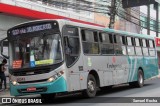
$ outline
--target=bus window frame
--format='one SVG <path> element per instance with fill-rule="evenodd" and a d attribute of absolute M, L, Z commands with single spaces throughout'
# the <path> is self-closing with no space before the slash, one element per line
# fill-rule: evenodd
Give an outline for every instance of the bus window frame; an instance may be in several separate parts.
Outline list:
<path fill-rule="evenodd" d="M 100 46 L 100 40 L 98 34 L 99 36 L 99 30 L 95 29 L 88 28 L 82 27 L 80 27 L 80 33 L 81 43 L 82 49 L 82 53 L 87 56 L 97 56 L 101 55 Z M 84 48 L 83 44 L 84 42 L 87 43 L 89 43 L 88 42 L 89 41 L 83 41 L 82 35 L 82 31 L 86 31 L 84 30 L 92 31 L 94 35 L 94 32 L 98 33 L 96 34 L 98 39 L 98 42 L 93 41 L 95 42 L 89 42 L 90 44 L 91 43 L 98 44 L 98 47 L 99 51 L 98 49 L 99 53 L 95 54 L 86 53 L 84 52 Z M 94 38 L 94 36 L 92 37 Z M 84 34 L 85 34 L 85 33 L 84 32 Z M 94 39 L 94 40 L 95 40 L 96 39 Z"/>
<path fill-rule="evenodd" d="M 155 57 L 156 55 L 156 49 L 154 43 L 156 42 L 152 39 L 148 39 L 148 51 L 150 57 Z M 150 53 L 150 49 L 154 49 L 155 53 L 155 55 L 151 55 Z M 150 42 L 149 41 L 151 41 L 153 46 L 154 47 L 150 47 Z"/>
<path fill-rule="evenodd" d="M 113 33 L 113 36 L 112 37 L 113 37 L 113 44 L 114 44 L 114 53 L 115 53 L 115 55 L 117 55 L 117 56 L 127 56 L 128 55 L 128 51 L 127 51 L 127 41 L 126 41 L 126 36 L 118 33 Z M 122 49 L 122 54 L 118 54 L 115 52 L 115 45 L 120 45 L 121 47 L 122 48 L 123 45 L 125 47 L 125 50 L 126 50 L 126 54 L 123 54 L 123 49 Z M 120 42 L 121 42 L 121 44 L 118 44 L 117 42 L 115 43 L 115 39 L 114 36 L 119 36 L 120 37 Z M 122 39 L 123 39 L 123 37 L 125 37 L 125 44 L 123 44 L 123 40 Z M 121 41 L 122 40 L 122 41 Z"/>
<path fill-rule="evenodd" d="M 135 37 L 126 35 L 126 46 L 128 56 L 136 56 L 135 47 L 135 42 L 134 44 L 132 39 L 136 38 Z M 134 55 L 130 55 L 128 52 L 128 47 L 133 47 L 134 49 Z M 131 44 L 133 45 L 128 45 L 128 39 L 127 38 L 130 37 L 131 39 Z"/>
<path fill-rule="evenodd" d="M 115 56 L 114 46 L 113 33 L 109 32 L 100 31 L 98 35 L 99 39 L 100 52 L 101 55 L 104 56 Z M 114 53 L 112 54 L 102 54 L 101 49 L 101 45 L 104 44 L 112 44 Z M 112 43 L 105 43 L 102 41 L 101 43 L 100 38 L 100 36 L 99 38 L 101 32 L 101 34 L 104 33 L 109 35 L 110 33 L 112 35 L 111 39 L 112 37 Z"/>
<path fill-rule="evenodd" d="M 69 66 L 66 64 L 67 68 L 69 68 L 73 66 L 75 64 L 77 64 L 75 63 L 79 60 L 81 53 L 81 46 L 80 42 L 81 42 L 79 30 L 81 30 L 78 28 L 81 28 L 73 25 L 69 25 L 67 24 L 63 26 L 62 29 L 61 34 L 62 32 L 62 43 L 63 53 L 65 63 L 66 62 L 66 58 L 65 54 L 66 56 L 65 51 L 65 40 L 64 42 L 65 39 L 63 38 L 67 37 L 68 39 L 71 38 L 75 38 L 79 39 L 79 52 L 75 61 L 71 64 Z M 72 36 L 66 35 L 65 36 L 64 31 L 66 27 L 77 28 L 77 32 L 78 36 Z"/>
<path fill-rule="evenodd" d="M 134 55 L 139 56 L 143 56 L 143 51 L 141 45 L 141 39 L 138 37 L 134 37 L 135 46 L 134 44 L 135 48 L 135 52 L 136 54 Z M 136 50 L 137 52 L 136 47 L 140 47 L 141 51 L 141 55 L 137 54 Z M 140 46 L 135 45 L 138 43 L 136 43 L 136 39 L 138 39 L 139 45 Z"/>
<path fill-rule="evenodd" d="M 149 40 L 145 38 L 141 38 L 142 44 L 142 46 L 143 56 L 148 57 L 150 57 L 148 45 L 147 47 L 147 40 Z M 144 53 L 145 53 L 143 49 L 146 48 L 147 48 L 148 55 L 144 55 Z M 145 47 L 144 44 L 143 39 L 145 42 Z"/>

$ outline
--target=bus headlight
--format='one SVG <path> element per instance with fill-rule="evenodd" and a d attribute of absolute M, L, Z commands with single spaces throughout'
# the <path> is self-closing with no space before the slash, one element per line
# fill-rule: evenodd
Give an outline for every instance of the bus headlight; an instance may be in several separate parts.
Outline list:
<path fill-rule="evenodd" d="M 48 80 L 48 82 L 51 82 L 55 80 L 53 77 L 50 77 Z"/>
<path fill-rule="evenodd" d="M 16 81 L 12 81 L 12 84 L 14 85 L 18 85 L 20 84 Z"/>
<path fill-rule="evenodd" d="M 51 77 L 47 80 L 48 82 L 52 82 L 60 77 L 64 74 L 64 71 L 61 71 Z"/>

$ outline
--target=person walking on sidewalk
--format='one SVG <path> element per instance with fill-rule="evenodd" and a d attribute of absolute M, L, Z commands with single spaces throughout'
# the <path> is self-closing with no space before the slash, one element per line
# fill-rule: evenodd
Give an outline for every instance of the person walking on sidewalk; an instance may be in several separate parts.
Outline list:
<path fill-rule="evenodd" d="M 2 85 L 4 82 L 4 86 L 6 90 L 7 88 L 6 81 L 6 77 L 4 72 L 6 71 L 5 65 L 7 62 L 6 58 L 5 60 L 4 58 L 2 62 L 0 65 L 0 78 L 1 80 L 0 85 L 0 89 L 2 89 Z"/>

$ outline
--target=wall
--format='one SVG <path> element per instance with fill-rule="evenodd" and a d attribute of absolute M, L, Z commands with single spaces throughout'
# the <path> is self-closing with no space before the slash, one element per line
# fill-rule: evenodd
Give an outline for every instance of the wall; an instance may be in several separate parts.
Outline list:
<path fill-rule="evenodd" d="M 29 19 L 27 19 L 19 17 L 11 16 L 1 13 L 0 14 L 0 40 L 6 37 L 7 36 L 6 33 L 7 35 L 7 30 L 17 24 L 27 21 L 29 21 Z"/>

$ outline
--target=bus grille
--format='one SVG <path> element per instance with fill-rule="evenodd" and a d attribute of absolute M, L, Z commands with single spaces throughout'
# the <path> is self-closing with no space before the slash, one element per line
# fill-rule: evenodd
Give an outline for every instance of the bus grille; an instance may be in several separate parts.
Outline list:
<path fill-rule="evenodd" d="M 14 76 L 23 76 L 34 75 L 46 73 L 50 72 L 52 70 L 49 68 L 47 69 L 37 69 L 24 71 L 14 72 L 13 73 Z"/>
<path fill-rule="evenodd" d="M 45 82 L 49 79 L 43 79 L 42 80 L 38 80 L 28 81 L 18 82 L 19 84 L 23 84 L 36 83 Z"/>

